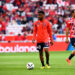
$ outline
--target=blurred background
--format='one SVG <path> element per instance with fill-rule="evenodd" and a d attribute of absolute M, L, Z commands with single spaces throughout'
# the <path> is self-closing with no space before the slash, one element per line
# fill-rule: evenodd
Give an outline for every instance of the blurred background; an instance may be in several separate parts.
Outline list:
<path fill-rule="evenodd" d="M 51 49 L 54 50 L 63 50 L 67 50 L 68 46 L 69 45 L 66 45 L 64 41 L 65 41 L 65 32 L 67 19 L 68 21 L 71 17 L 71 12 L 74 8 L 75 10 L 75 1 L 73 0 L 0 0 L 0 40 L 1 44 L 0 48 L 0 52 L 4 51 L 3 50 L 2 48 L 6 48 L 8 49 L 5 49 L 10 52 L 10 48 L 9 50 L 7 47 L 9 47 L 9 44 L 6 43 L 11 43 L 11 46 L 14 47 L 13 45 L 16 41 L 18 43 L 16 44 L 21 44 L 21 46 L 23 45 L 22 42 L 23 42 L 29 47 L 30 45 L 33 46 L 32 42 L 31 44 L 33 29 L 33 23 L 38 20 L 37 18 L 37 14 L 38 10 L 44 10 L 46 19 L 50 22 L 52 26 L 53 36 L 54 41 L 56 41 L 54 45 Z M 58 49 L 57 46 L 58 43 L 58 47 L 59 45 L 61 47 Z M 64 45 L 65 49 L 61 48 L 63 47 Z M 62 43 L 63 41 L 63 46 L 61 46 Z M 28 44 L 26 43 L 29 42 Z"/>

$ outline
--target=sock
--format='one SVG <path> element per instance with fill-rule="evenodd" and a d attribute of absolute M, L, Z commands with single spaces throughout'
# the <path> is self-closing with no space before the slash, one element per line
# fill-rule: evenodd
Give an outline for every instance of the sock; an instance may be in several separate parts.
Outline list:
<path fill-rule="evenodd" d="M 46 53 L 46 64 L 50 65 L 49 64 L 49 55 L 50 54 Z"/>
<path fill-rule="evenodd" d="M 72 54 L 69 56 L 69 60 L 71 60 L 74 56 L 74 54 Z"/>
<path fill-rule="evenodd" d="M 49 59 L 46 59 L 46 64 L 50 65 L 49 64 Z"/>
<path fill-rule="evenodd" d="M 43 67 L 44 65 L 45 67 L 44 61 L 41 61 Z"/>

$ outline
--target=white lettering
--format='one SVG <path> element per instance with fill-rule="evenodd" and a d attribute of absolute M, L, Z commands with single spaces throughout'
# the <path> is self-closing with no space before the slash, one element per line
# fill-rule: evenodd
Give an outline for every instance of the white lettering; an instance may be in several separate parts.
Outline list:
<path fill-rule="evenodd" d="M 13 47 L 11 47 L 5 46 L 7 47 L 0 46 L 0 53 L 3 52 L 37 52 L 36 47 L 34 46 L 29 46 L 31 47 L 27 46 L 21 46 L 17 45 Z"/>

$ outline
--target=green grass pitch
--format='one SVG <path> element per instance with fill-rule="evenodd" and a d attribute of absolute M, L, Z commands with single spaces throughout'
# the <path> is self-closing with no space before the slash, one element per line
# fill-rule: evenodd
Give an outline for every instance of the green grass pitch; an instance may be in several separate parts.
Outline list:
<path fill-rule="evenodd" d="M 72 65 L 70 66 L 68 66 L 67 62 L 65 60 L 69 55 L 71 52 L 70 51 L 67 51 L 63 52 L 50 52 L 50 60 L 51 68 L 49 69 L 42 69 L 44 70 L 40 69 L 41 65 L 39 58 L 39 54 L 37 53 L 0 53 L 0 75 L 75 75 L 75 58 L 72 59 Z M 26 64 L 29 62 L 33 62 L 35 66 L 36 67 L 32 70 L 27 70 L 26 68 Z M 45 59 L 45 55 L 44 53 L 44 57 Z"/>

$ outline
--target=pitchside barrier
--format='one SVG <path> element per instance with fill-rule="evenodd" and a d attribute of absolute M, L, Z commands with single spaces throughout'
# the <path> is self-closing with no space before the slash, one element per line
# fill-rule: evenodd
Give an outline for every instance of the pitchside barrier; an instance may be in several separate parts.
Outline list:
<path fill-rule="evenodd" d="M 32 39 L 32 35 L 28 35 L 30 36 L 27 36 L 27 40 L 29 41 L 25 41 L 15 42 L 14 41 L 7 43 L 9 42 L 1 42 L 0 45 L 0 53 L 5 52 L 38 52 L 36 49 L 36 42 L 34 45 L 31 41 Z M 66 36 L 64 35 L 56 35 L 56 40 L 55 38 L 54 45 L 52 46 L 50 46 L 49 51 L 66 51 L 68 47 L 69 44 L 66 44 L 65 42 Z M 14 37 L 13 35 L 12 37 Z M 9 35 L 9 37 L 10 37 L 10 36 Z"/>

